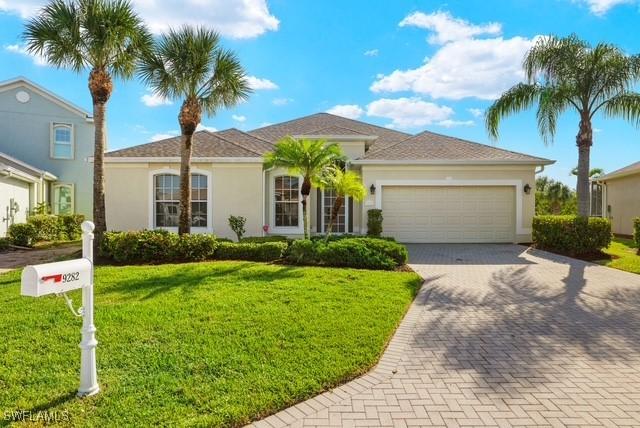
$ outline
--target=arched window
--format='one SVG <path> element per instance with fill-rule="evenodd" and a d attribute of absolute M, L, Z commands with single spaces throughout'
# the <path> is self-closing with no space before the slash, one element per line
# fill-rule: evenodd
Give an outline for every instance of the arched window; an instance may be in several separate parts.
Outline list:
<path fill-rule="evenodd" d="M 171 228 L 178 227 L 179 219 L 180 179 L 179 175 L 166 173 L 154 175 L 154 227 L 163 228 Z M 201 174 L 192 174 L 191 179 L 191 193 L 192 227 L 208 227 L 208 176 Z"/>
<path fill-rule="evenodd" d="M 294 176 L 277 176 L 274 182 L 274 199 L 275 227 L 299 227 L 299 207 L 300 201 L 299 178 Z"/>
<path fill-rule="evenodd" d="M 71 124 L 52 123 L 51 142 L 51 157 L 55 159 L 73 159 L 73 129 Z"/>

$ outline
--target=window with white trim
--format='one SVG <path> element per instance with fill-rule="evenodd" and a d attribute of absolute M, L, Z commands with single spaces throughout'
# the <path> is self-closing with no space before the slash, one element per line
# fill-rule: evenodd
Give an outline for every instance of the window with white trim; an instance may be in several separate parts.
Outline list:
<path fill-rule="evenodd" d="M 603 215 L 602 208 L 603 210 L 603 186 L 598 183 L 592 182 L 591 185 L 590 200 L 591 212 L 591 216 L 602 217 Z"/>
<path fill-rule="evenodd" d="M 300 201 L 299 178 L 294 176 L 280 176 L 275 177 L 274 188 L 274 197 L 275 227 L 299 227 L 299 207 Z"/>
<path fill-rule="evenodd" d="M 323 232 L 327 233 L 328 226 L 330 222 L 332 212 L 337 196 L 336 192 L 332 189 L 325 189 L 322 194 L 323 204 Z M 345 198 L 332 227 L 332 232 L 337 233 L 345 233 L 346 229 L 346 206 L 348 202 L 347 198 Z"/>
<path fill-rule="evenodd" d="M 179 175 L 165 173 L 154 175 L 154 227 L 163 228 L 169 228 L 178 227 L 179 219 L 180 183 L 180 179 Z M 201 174 L 192 174 L 191 179 L 191 195 L 192 199 L 191 204 L 192 227 L 207 227 L 208 223 L 208 176 Z"/>
<path fill-rule="evenodd" d="M 73 128 L 71 124 L 53 123 L 51 129 L 51 157 L 55 159 L 73 159 L 74 155 L 73 150 Z"/>
<path fill-rule="evenodd" d="M 53 213 L 59 215 L 69 215 L 74 213 L 74 188 L 73 184 L 55 184 L 53 187 Z"/>

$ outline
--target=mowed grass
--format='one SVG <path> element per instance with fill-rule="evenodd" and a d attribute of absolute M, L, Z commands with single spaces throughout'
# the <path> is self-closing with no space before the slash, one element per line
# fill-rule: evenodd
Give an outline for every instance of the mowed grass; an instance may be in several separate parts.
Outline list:
<path fill-rule="evenodd" d="M 2 333 L 0 340 L 0 426 L 4 412 L 19 410 L 68 412 L 70 420 L 61 424 L 75 426 L 139 426 L 143 425 L 238 426 L 277 411 L 368 371 L 376 362 L 413 299 L 421 280 L 413 273 L 280 266 L 245 262 L 217 262 L 158 266 L 104 267 L 96 268 L 95 319 L 99 344 L 97 350 L 99 382 L 102 390 L 95 398 L 75 399 L 79 374 L 81 320 L 72 316 L 61 297 L 20 297 L 19 271 L 0 276 L 0 314 Z M 80 291 L 70 293 L 76 305 L 81 303 Z"/>
<path fill-rule="evenodd" d="M 610 267 L 634 273 L 640 274 L 640 257 L 637 253 L 638 248 L 632 240 L 628 239 L 615 237 L 608 248 L 603 250 L 603 252 L 610 255 L 612 259 L 597 261 L 596 263 Z"/>

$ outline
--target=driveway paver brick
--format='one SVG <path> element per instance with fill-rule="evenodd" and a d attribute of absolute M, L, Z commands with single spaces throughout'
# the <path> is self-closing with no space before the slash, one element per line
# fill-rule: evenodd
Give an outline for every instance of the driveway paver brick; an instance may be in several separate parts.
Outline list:
<path fill-rule="evenodd" d="M 376 369 L 361 378 L 258 422 L 254 426 L 377 426 L 401 427 L 427 426 L 640 426 L 640 276 L 516 245 L 409 245 L 410 264 L 426 281 Z"/>

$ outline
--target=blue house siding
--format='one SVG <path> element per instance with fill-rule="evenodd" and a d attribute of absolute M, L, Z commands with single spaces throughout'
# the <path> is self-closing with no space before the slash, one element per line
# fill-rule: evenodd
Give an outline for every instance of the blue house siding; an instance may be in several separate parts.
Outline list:
<path fill-rule="evenodd" d="M 93 164 L 87 161 L 93 154 L 94 127 L 93 122 L 82 110 L 49 93 L 27 81 L 19 80 L 0 85 L 0 151 L 43 170 L 49 171 L 58 177 L 57 184 L 72 184 L 74 188 L 74 211 L 92 219 Z M 51 154 L 51 131 L 52 123 L 70 124 L 73 128 L 73 159 L 52 159 Z M 29 96 L 29 102 L 20 102 L 15 95 L 19 92 L 26 92 Z M 53 203 L 53 193 L 49 199 Z"/>

